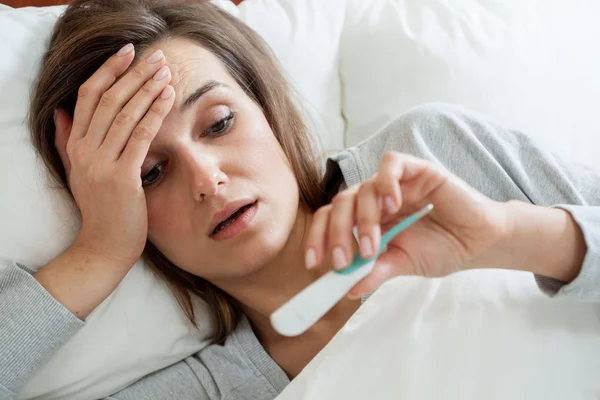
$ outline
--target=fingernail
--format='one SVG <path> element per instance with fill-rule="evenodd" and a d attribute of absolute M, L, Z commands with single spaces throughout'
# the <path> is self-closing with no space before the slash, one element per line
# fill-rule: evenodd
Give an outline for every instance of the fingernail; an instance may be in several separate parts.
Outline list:
<path fill-rule="evenodd" d="M 129 43 L 128 43 L 119 50 L 116 54 L 118 57 L 122 57 L 128 54 L 132 51 L 134 50 L 134 48 L 133 44 Z"/>
<path fill-rule="evenodd" d="M 373 248 L 374 255 L 377 251 L 380 245 L 381 235 L 381 229 L 380 225 L 376 225 L 373 230 L 371 237 L 373 240 L 373 244 L 372 242 Z"/>
<path fill-rule="evenodd" d="M 363 258 L 367 258 L 372 256 L 373 252 L 373 246 L 370 237 L 365 235 L 361 237 L 360 242 L 360 249 L 361 255 Z"/>
<path fill-rule="evenodd" d="M 390 213 L 394 213 L 396 210 L 396 205 L 392 197 L 388 195 L 389 196 L 385 196 L 385 204 L 388 212 Z"/>
<path fill-rule="evenodd" d="M 165 100 L 169 98 L 172 94 L 174 91 L 173 87 L 171 85 L 167 85 L 163 90 L 160 95 L 161 99 Z"/>
<path fill-rule="evenodd" d="M 169 71 L 169 70 L 168 66 L 165 65 L 157 71 L 153 77 L 154 80 L 158 81 L 164 78 L 168 75 Z"/>
<path fill-rule="evenodd" d="M 336 246 L 338 247 L 335 247 L 332 253 L 333 259 L 333 264 L 334 268 L 338 269 L 343 268 L 347 266 L 347 260 L 345 254 L 343 250 L 340 246 Z"/>
<path fill-rule="evenodd" d="M 351 292 L 347 294 L 347 297 L 351 300 L 356 300 L 361 298 L 363 296 L 355 294 Z"/>
<path fill-rule="evenodd" d="M 305 265 L 307 269 L 311 269 L 317 266 L 316 252 L 315 250 L 311 248 L 312 249 L 308 249 L 305 255 Z"/>
<path fill-rule="evenodd" d="M 147 58 L 146 62 L 150 64 L 156 63 L 162 59 L 163 57 L 163 52 L 160 50 L 156 50 L 151 56 Z"/>

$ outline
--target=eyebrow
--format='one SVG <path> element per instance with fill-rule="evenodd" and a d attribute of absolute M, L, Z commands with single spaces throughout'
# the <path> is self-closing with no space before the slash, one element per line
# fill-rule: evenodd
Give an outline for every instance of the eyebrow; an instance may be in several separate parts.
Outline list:
<path fill-rule="evenodd" d="M 229 86 L 223 83 L 216 81 L 211 81 L 207 82 L 199 88 L 194 91 L 183 103 L 181 107 L 181 111 L 183 112 L 190 107 L 202 96 L 208 92 L 218 87 L 230 88 Z"/>

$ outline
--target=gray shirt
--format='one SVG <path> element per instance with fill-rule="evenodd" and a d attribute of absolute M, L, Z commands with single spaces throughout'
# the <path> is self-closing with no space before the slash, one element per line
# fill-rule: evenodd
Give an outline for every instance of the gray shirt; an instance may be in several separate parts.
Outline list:
<path fill-rule="evenodd" d="M 404 114 L 376 135 L 355 147 L 345 150 L 329 159 L 325 177 L 329 187 L 336 190 L 362 182 L 377 171 L 382 154 L 387 151 L 401 151 L 441 164 L 481 192 L 498 201 L 519 200 L 543 206 L 559 206 L 570 212 L 584 233 L 587 249 L 581 272 L 575 280 L 567 285 L 542 277 L 536 277 L 541 289 L 551 295 L 567 296 L 590 301 L 600 301 L 600 185 L 600 172 L 564 159 L 539 147 L 526 135 L 500 127 L 485 117 L 453 106 L 443 105 L 429 105 L 416 108 Z M 213 345 L 169 367 L 151 374 L 108 398 L 121 400 L 200 399 L 274 399 L 289 382 L 285 374 L 260 345 L 247 320 L 243 319 L 223 346 Z M 84 324 L 47 293 L 25 266 L 12 262 L 0 275 L 0 399 L 13 399 L 30 376 L 64 343 Z"/>

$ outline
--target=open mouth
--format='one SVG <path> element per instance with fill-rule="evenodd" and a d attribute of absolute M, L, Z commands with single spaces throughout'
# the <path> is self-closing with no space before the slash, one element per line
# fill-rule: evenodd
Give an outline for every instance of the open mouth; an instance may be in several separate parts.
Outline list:
<path fill-rule="evenodd" d="M 244 206 L 239 209 L 229 217 L 222 222 L 217 225 L 213 231 L 212 234 L 213 235 L 224 229 L 235 222 L 241 215 L 256 203 L 256 202 L 252 203 Z"/>

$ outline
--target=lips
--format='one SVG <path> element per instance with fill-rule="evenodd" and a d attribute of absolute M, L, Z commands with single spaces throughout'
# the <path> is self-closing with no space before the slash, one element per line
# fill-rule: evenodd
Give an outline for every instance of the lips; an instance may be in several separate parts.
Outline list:
<path fill-rule="evenodd" d="M 242 199 L 230 203 L 223 209 L 215 214 L 213 218 L 209 227 L 209 236 L 211 236 L 219 232 L 219 231 L 235 221 L 236 218 L 243 213 L 246 209 L 254 204 L 256 200 L 248 199 Z"/>

